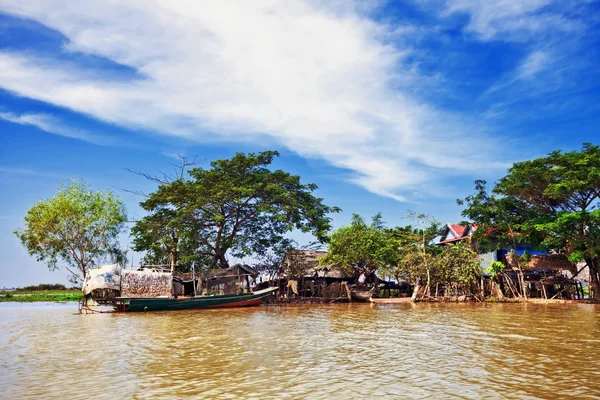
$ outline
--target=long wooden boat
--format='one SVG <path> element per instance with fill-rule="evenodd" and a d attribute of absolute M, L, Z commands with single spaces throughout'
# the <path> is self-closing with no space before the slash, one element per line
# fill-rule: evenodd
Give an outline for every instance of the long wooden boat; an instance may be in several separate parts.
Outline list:
<path fill-rule="evenodd" d="M 164 311 L 175 310 L 222 308 L 243 307 L 256 306 L 260 305 L 263 300 L 277 290 L 277 287 L 271 287 L 257 292 L 228 295 L 204 296 L 177 298 L 141 298 L 119 297 L 115 299 L 114 307 L 116 311 L 129 312 Z"/>
<path fill-rule="evenodd" d="M 371 298 L 370 301 L 371 303 L 382 304 L 397 304 L 408 303 L 412 302 L 410 297 L 397 297 L 395 298 Z"/>

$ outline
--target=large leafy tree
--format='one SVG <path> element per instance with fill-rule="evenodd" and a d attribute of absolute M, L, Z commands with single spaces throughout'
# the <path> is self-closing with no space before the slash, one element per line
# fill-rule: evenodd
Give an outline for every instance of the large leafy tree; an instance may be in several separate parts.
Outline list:
<path fill-rule="evenodd" d="M 493 194 L 479 204 L 467 197 L 465 214 L 471 217 L 475 222 L 482 223 L 492 230 L 496 230 L 512 218 L 517 217 L 518 223 L 514 224 L 514 236 L 519 236 L 529 244 L 542 246 L 567 253 L 572 261 L 585 261 L 589 268 L 595 299 L 600 299 L 599 271 L 600 253 L 600 211 L 598 204 L 600 197 L 600 147 L 585 142 L 581 150 L 568 152 L 556 151 L 538 159 L 516 163 L 509 170 L 506 176 L 499 180 L 493 190 Z M 494 209 L 494 204 L 505 204 L 509 202 L 518 210 L 515 214 L 506 213 L 506 209 Z"/>
<path fill-rule="evenodd" d="M 74 180 L 61 186 L 56 196 L 39 202 L 30 208 L 25 217 L 25 229 L 14 231 L 31 256 L 36 256 L 38 261 L 45 261 L 50 269 L 54 270 L 62 266 L 69 272 L 74 283 L 81 282 L 90 268 L 107 259 L 118 262 L 124 261 L 124 253 L 120 250 L 117 239 L 126 219 L 125 205 L 111 192 L 93 191 L 82 181 Z"/>
<path fill-rule="evenodd" d="M 540 246 L 543 238 L 540 232 L 525 229 L 525 225 L 539 215 L 535 208 L 520 199 L 509 196 L 500 196 L 488 193 L 486 186 L 486 181 L 478 180 L 475 183 L 475 193 L 464 200 L 457 200 L 458 205 L 468 205 L 463 211 L 462 215 L 477 223 L 480 227 L 475 232 L 476 243 L 479 251 L 485 252 L 500 249 L 510 249 L 514 252 L 520 243 L 532 246 Z M 526 285 L 521 264 L 527 260 L 523 259 L 518 261 L 518 278 L 520 290 L 514 290 L 519 297 L 526 298 Z M 509 275 L 502 273 L 503 278 L 512 286 L 512 280 Z"/>
<path fill-rule="evenodd" d="M 340 211 L 337 207 L 330 207 L 323 204 L 322 199 L 313 195 L 316 185 L 302 183 L 299 176 L 280 170 L 272 170 L 267 168 L 280 153 L 273 151 L 257 153 L 238 153 L 230 159 L 212 161 L 208 169 L 194 168 L 189 171 L 189 177 L 162 183 L 141 205 L 150 215 L 135 225 L 133 232 L 137 250 L 152 250 L 151 246 L 158 241 L 171 253 L 176 252 L 179 244 L 184 243 L 188 254 L 192 254 L 215 266 L 228 267 L 228 254 L 238 257 L 250 255 L 261 257 L 285 241 L 285 233 L 295 229 L 314 234 L 319 241 L 325 241 L 330 227 L 329 213 Z"/>
<path fill-rule="evenodd" d="M 196 252 L 195 243 L 186 231 L 186 225 L 181 223 L 176 210 L 161 207 L 156 209 L 154 213 L 146 216 L 141 219 L 132 227 L 131 231 L 133 248 L 137 251 L 146 251 L 142 263 L 146 265 L 169 265 L 172 269 L 181 272 L 189 271 L 192 265 L 199 273 L 204 265 L 208 265 L 211 261 Z"/>
<path fill-rule="evenodd" d="M 336 265 L 351 274 L 370 273 L 380 268 L 384 268 L 396 261 L 398 250 L 397 238 L 391 229 L 385 227 L 380 214 L 375 215 L 369 225 L 359 214 L 354 214 L 350 225 L 342 227 L 333 232 L 330 239 L 326 255 L 318 261 L 323 265 Z"/>
<path fill-rule="evenodd" d="M 423 283 L 425 286 L 424 296 L 428 296 L 434 275 L 436 257 L 440 250 L 432 245 L 432 241 L 439 233 L 439 224 L 430 216 L 409 211 L 407 216 L 414 224 L 404 228 L 396 228 L 396 231 L 400 238 L 400 253 L 395 267 L 396 275 L 401 276 L 415 285 L 413 295 L 414 301 Z"/>
<path fill-rule="evenodd" d="M 442 247 L 436 259 L 435 274 L 435 283 L 450 284 L 453 283 L 467 287 L 475 283 L 481 275 L 480 264 L 477 253 L 464 241 Z"/>

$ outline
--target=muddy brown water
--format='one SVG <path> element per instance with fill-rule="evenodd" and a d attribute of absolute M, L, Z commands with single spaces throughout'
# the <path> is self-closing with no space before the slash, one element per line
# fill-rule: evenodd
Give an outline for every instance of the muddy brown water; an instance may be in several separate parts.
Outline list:
<path fill-rule="evenodd" d="M 75 315 L 76 304 L 0 304 L 0 398 L 113 399 L 199 398 L 216 399 L 274 399 L 425 398 L 502 399 L 600 398 L 600 306 L 583 304 L 430 304 L 372 305 L 364 304 L 269 306 L 240 309 L 131 314 Z"/>

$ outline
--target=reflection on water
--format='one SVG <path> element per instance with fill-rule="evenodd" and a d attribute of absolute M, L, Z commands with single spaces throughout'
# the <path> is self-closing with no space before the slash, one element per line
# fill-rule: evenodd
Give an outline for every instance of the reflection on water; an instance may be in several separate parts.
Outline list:
<path fill-rule="evenodd" d="M 75 315 L 76 305 L 38 305 L 0 304 L 0 398 L 182 398 L 363 398 L 381 396 L 385 398 L 600 398 L 600 305 L 444 304 L 289 306 L 275 306 L 240 309 L 169 312 L 164 313 Z"/>

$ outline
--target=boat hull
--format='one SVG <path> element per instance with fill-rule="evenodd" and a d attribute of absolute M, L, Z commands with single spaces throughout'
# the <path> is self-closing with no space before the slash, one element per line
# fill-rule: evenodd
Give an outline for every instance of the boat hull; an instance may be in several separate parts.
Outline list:
<path fill-rule="evenodd" d="M 354 302 L 369 302 L 371 297 L 372 297 L 372 291 L 362 291 L 354 290 L 350 292 L 351 296 L 351 300 Z"/>
<path fill-rule="evenodd" d="M 371 303 L 380 304 L 396 304 L 411 303 L 411 298 L 409 297 L 400 297 L 398 298 L 372 298 L 370 299 Z"/>
<path fill-rule="evenodd" d="M 222 308 L 245 307 L 257 306 L 261 304 L 264 299 L 272 294 L 277 288 L 270 288 L 257 292 L 232 295 L 206 296 L 173 299 L 175 298 L 128 298 L 120 297 L 116 299 L 115 306 L 115 311 L 130 312 L 168 311 L 173 310 L 202 309 Z"/>

